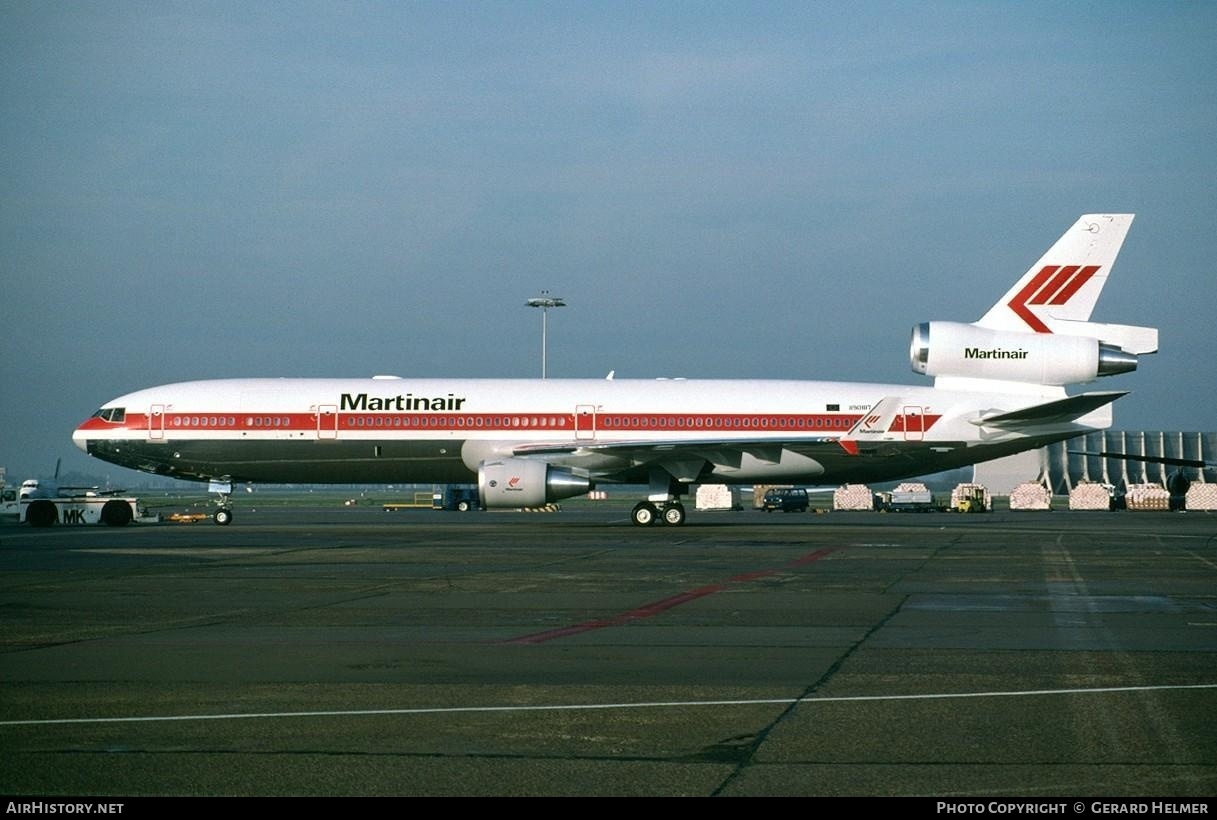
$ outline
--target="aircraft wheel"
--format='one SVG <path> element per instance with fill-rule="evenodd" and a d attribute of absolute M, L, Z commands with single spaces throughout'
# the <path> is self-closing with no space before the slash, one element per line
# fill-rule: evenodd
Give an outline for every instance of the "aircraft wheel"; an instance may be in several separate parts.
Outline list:
<path fill-rule="evenodd" d="M 227 525 L 231 523 L 232 519 L 232 512 L 227 508 L 220 508 L 213 515 L 214 522 L 218 525 Z"/>
<path fill-rule="evenodd" d="M 29 506 L 27 510 L 26 517 L 27 523 L 33 527 L 49 527 L 56 523 L 58 516 L 57 510 L 54 504 L 48 501 L 33 501 Z"/>
<path fill-rule="evenodd" d="M 674 503 L 667 506 L 663 509 L 662 516 L 663 524 L 671 526 L 680 526 L 685 522 L 686 516 L 683 506 L 679 503 Z"/>
<path fill-rule="evenodd" d="M 100 517 L 102 523 L 108 526 L 125 526 L 130 523 L 133 517 L 129 503 L 117 500 L 113 500 L 108 502 L 103 506 Z"/>
<path fill-rule="evenodd" d="M 649 526 L 655 523 L 658 519 L 658 510 L 655 505 L 647 501 L 643 501 L 636 505 L 632 512 L 632 521 L 637 526 Z"/>

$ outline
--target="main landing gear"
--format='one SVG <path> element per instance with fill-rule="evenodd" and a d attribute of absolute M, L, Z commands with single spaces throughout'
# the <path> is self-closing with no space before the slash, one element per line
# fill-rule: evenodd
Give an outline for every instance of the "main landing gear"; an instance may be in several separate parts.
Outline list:
<path fill-rule="evenodd" d="M 209 491 L 217 493 L 219 497 L 216 502 L 218 506 L 212 516 L 214 523 L 218 525 L 225 526 L 231 523 L 234 518 L 230 504 L 230 498 L 232 490 L 231 482 L 212 481 L 209 485 Z"/>
<path fill-rule="evenodd" d="M 656 524 L 661 524 L 671 526 L 679 526 L 684 524 L 686 519 L 685 509 L 679 501 L 672 500 L 657 504 L 648 500 L 641 502 L 634 507 L 631 516 L 633 524 L 637 526 L 648 526 Z"/>
<path fill-rule="evenodd" d="M 631 514 L 632 523 L 637 526 L 647 526 L 658 524 L 669 526 L 682 526 L 686 519 L 685 509 L 678 499 L 685 489 L 685 485 L 673 478 L 671 473 L 660 467 L 652 467 L 649 474 L 649 492 L 647 498 L 634 507 Z"/>

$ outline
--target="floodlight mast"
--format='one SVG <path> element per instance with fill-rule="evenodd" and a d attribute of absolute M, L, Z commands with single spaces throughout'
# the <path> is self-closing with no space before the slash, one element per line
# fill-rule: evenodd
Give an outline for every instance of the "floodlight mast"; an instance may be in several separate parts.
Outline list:
<path fill-rule="evenodd" d="M 567 306 L 563 298 L 551 297 L 548 290 L 542 290 L 540 296 L 528 299 L 526 305 L 530 307 L 541 308 L 542 312 L 541 374 L 542 379 L 547 378 L 547 309 Z"/>

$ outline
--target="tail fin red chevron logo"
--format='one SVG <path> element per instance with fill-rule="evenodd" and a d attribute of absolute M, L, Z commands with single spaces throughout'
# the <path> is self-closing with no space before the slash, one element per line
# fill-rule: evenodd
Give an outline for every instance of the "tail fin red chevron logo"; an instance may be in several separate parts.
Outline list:
<path fill-rule="evenodd" d="M 1031 280 L 1008 304 L 1012 311 L 1021 318 L 1033 330 L 1039 333 L 1052 333 L 1051 329 L 1031 310 L 1029 306 L 1054 305 L 1063 305 L 1099 271 L 1101 266 L 1084 266 L 1071 265 L 1061 266 L 1049 265 L 1042 268 Z"/>

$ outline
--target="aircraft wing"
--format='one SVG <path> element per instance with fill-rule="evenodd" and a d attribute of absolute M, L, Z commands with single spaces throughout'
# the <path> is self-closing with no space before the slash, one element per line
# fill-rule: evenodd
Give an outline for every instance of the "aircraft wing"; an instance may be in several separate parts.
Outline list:
<path fill-rule="evenodd" d="M 907 461 L 907 470 L 915 470 L 931 453 L 965 446 L 963 442 L 862 442 L 840 437 L 794 438 L 759 437 L 751 439 L 647 440 L 604 442 L 577 441 L 516 446 L 512 455 L 523 457 L 555 458 L 576 466 L 582 460 L 598 465 L 590 470 L 598 477 L 626 480 L 638 471 L 655 466 L 663 468 L 680 482 L 704 481 L 710 472 L 727 475 L 746 466 L 747 461 L 769 465 L 780 465 L 791 461 L 814 462 L 825 472 L 848 478 L 852 469 L 862 469 L 875 458 L 890 459 L 889 464 L 895 467 L 899 460 Z"/>
<path fill-rule="evenodd" d="M 584 440 L 516 445 L 511 452 L 516 457 L 537 458 L 587 470 L 593 476 L 602 480 L 641 481 L 652 467 L 662 468 L 678 481 L 692 482 L 728 478 L 734 473 L 766 472 L 772 475 L 791 474 L 830 476 L 831 483 L 866 479 L 877 472 L 887 475 L 910 475 L 937 470 L 944 453 L 967 447 L 964 441 L 920 440 L 879 441 L 866 438 L 868 430 L 889 430 L 906 402 L 899 396 L 885 397 L 845 435 L 788 437 L 776 434 L 744 438 L 720 438 L 660 440 L 649 439 L 603 442 Z M 1011 411 L 998 411 L 973 420 L 974 425 L 1015 432 L 1071 422 L 1126 395 L 1123 391 L 1089 393 L 1053 400 Z M 882 470 L 875 469 L 882 459 Z"/>

